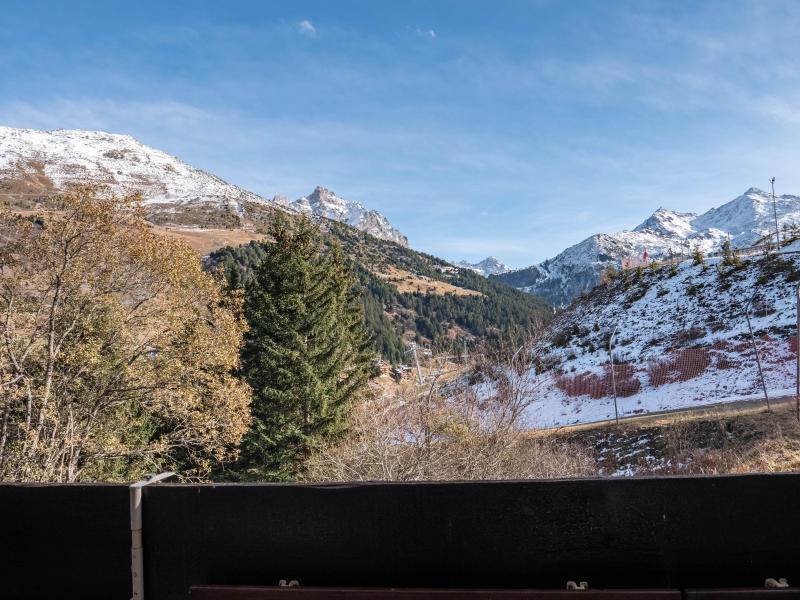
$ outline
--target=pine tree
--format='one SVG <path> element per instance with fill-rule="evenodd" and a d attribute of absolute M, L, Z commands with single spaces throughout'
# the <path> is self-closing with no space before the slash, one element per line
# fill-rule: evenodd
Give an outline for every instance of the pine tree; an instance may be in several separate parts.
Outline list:
<path fill-rule="evenodd" d="M 617 279 L 619 275 L 619 273 L 615 265 L 611 264 L 603 272 L 601 276 L 601 280 L 604 283 L 610 283 Z"/>
<path fill-rule="evenodd" d="M 702 252 L 699 248 L 695 248 L 693 255 L 693 263 L 695 266 L 704 265 L 704 256 Z"/>
<path fill-rule="evenodd" d="M 742 260 L 738 252 L 734 250 L 729 240 L 724 240 L 722 247 L 722 259 L 721 264 L 724 266 L 729 266 L 734 268 L 732 270 L 742 266 Z"/>
<path fill-rule="evenodd" d="M 372 357 L 367 348 L 371 345 L 364 326 L 362 304 L 354 275 L 346 266 L 340 250 L 335 246 L 325 252 L 318 228 L 303 218 L 292 231 L 284 218 L 277 218 L 269 232 L 274 241 L 264 244 L 265 255 L 245 290 L 245 315 L 250 326 L 243 355 L 243 375 L 253 389 L 253 424 L 242 445 L 240 460 L 235 470 L 241 479 L 286 480 L 296 476 L 313 447 L 321 441 L 345 431 L 349 408 L 356 395 L 364 389 L 372 370 Z"/>
<path fill-rule="evenodd" d="M 231 267 L 229 276 L 227 278 L 227 287 L 229 291 L 237 290 L 241 289 L 242 285 L 242 281 L 241 270 L 238 265 L 234 265 Z"/>

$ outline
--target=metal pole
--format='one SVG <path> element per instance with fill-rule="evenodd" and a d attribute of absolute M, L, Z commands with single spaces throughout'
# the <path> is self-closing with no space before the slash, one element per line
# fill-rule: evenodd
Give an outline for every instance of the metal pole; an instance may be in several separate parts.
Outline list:
<path fill-rule="evenodd" d="M 615 416 L 616 425 L 619 426 L 619 421 L 618 406 L 616 385 L 615 378 L 614 366 L 613 349 L 613 341 L 617 330 L 617 326 L 615 326 L 609 339 L 609 351 L 611 368 L 612 382 L 612 387 L 614 400 Z"/>
<path fill-rule="evenodd" d="M 768 410 L 771 410 L 767 389 L 761 365 L 759 352 L 756 344 L 751 323 L 749 314 L 751 305 L 755 297 L 755 293 L 748 303 L 746 311 L 746 318 L 750 334 L 751 340 L 755 355 L 759 374 Z"/>
<path fill-rule="evenodd" d="M 796 337 L 796 408 L 796 417 L 799 422 L 800 420 L 800 286 L 799 284 L 796 291 L 797 295 L 797 301 L 796 316 L 797 322 Z"/>
<path fill-rule="evenodd" d="M 774 215 L 775 226 L 776 232 L 776 252 L 780 246 L 780 242 L 779 233 L 777 213 L 774 188 L 775 177 L 772 177 L 770 180 L 772 191 L 772 199 Z"/>
<path fill-rule="evenodd" d="M 131 534 L 132 541 L 131 550 L 132 600 L 144 600 L 144 593 L 143 555 L 142 536 L 142 488 L 147 485 L 164 480 L 175 475 L 175 472 L 165 472 L 133 484 L 129 486 L 130 500 L 130 512 Z"/>
<path fill-rule="evenodd" d="M 422 385 L 423 381 L 421 370 L 417 354 L 417 347 L 416 343 L 412 342 L 411 347 L 412 352 L 414 357 L 419 384 Z"/>

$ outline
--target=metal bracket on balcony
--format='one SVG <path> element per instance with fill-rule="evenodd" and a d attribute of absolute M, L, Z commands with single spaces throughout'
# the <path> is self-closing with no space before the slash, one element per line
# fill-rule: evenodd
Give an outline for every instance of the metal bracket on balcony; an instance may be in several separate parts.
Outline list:
<path fill-rule="evenodd" d="M 280 580 L 279 581 L 278 586 L 281 587 L 299 587 L 299 581 L 297 580 L 290 580 L 288 581 L 284 579 Z"/>
<path fill-rule="evenodd" d="M 767 578 L 764 583 L 764 588 L 788 588 L 789 586 L 785 578 L 776 579 L 772 578 Z"/>
<path fill-rule="evenodd" d="M 157 475 L 147 475 L 145 479 L 129 486 L 130 509 L 131 547 L 132 600 L 144 600 L 143 548 L 142 541 L 142 505 L 143 497 L 142 490 L 145 486 L 160 482 L 174 476 L 175 472 L 165 472 Z"/>
<path fill-rule="evenodd" d="M 586 581 L 582 581 L 578 583 L 574 581 L 568 581 L 566 585 L 566 590 L 577 591 L 584 591 L 589 589 L 589 585 Z"/>

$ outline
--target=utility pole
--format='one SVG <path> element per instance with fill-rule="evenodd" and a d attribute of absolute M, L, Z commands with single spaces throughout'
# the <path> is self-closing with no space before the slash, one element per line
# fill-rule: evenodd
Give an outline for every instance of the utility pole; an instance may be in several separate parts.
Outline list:
<path fill-rule="evenodd" d="M 612 387 L 614 400 L 615 416 L 616 425 L 619 426 L 619 421 L 618 406 L 616 385 L 615 378 L 614 366 L 613 349 L 613 343 L 615 335 L 617 330 L 616 324 L 609 339 L 609 351 L 611 368 L 612 382 Z"/>
<path fill-rule="evenodd" d="M 797 300 L 796 317 L 797 321 L 796 338 L 796 408 L 796 417 L 799 422 L 800 420 L 800 286 L 799 284 L 796 291 L 797 293 Z"/>
<path fill-rule="evenodd" d="M 464 351 L 463 354 L 464 365 L 468 365 L 468 358 L 467 341 L 466 337 L 462 337 Z"/>
<path fill-rule="evenodd" d="M 772 192 L 772 199 L 774 216 L 776 236 L 776 252 L 780 246 L 780 241 L 778 223 L 776 204 L 774 188 L 775 177 L 772 177 L 770 180 Z"/>
<path fill-rule="evenodd" d="M 423 381 L 420 364 L 418 359 L 417 350 L 417 345 L 415 342 L 411 342 L 411 351 L 413 355 L 416 367 L 418 378 L 419 384 L 422 385 Z"/>

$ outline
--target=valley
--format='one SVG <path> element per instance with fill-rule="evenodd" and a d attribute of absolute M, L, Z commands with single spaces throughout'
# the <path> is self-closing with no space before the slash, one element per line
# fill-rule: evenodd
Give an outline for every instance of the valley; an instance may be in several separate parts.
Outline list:
<path fill-rule="evenodd" d="M 626 416 L 758 398 L 761 394 L 746 330 L 743 306 L 754 296 L 753 326 L 763 358 L 766 383 L 774 396 L 789 393 L 794 386 L 791 361 L 795 351 L 793 284 L 800 278 L 800 263 L 793 245 L 784 245 L 779 255 L 765 255 L 764 249 L 747 250 L 770 236 L 771 196 L 753 187 L 729 203 L 701 214 L 680 213 L 661 208 L 631 231 L 596 235 L 527 270 L 510 270 L 497 258 L 455 264 L 410 248 L 408 239 L 381 214 L 318 185 L 310 195 L 291 202 L 278 194 L 270 201 L 123 135 L 77 131 L 41 132 L 0 127 L 0 183 L 6 208 L 29 215 L 52 209 L 59 193 L 80 182 L 104 186 L 110 193 L 140 193 L 147 217 L 157 232 L 186 242 L 212 267 L 219 265 L 242 286 L 263 253 L 259 246 L 268 225 L 279 214 L 290 221 L 304 215 L 318 223 L 330 247 L 340 247 L 362 285 L 365 319 L 377 353 L 391 365 L 410 363 L 409 344 L 416 343 L 432 355 L 461 355 L 465 343 L 472 353 L 527 342 L 537 363 L 530 375 L 535 381 L 536 400 L 527 411 L 528 426 L 536 429 L 602 421 L 619 414 Z M 795 239 L 800 221 L 800 198 L 784 194 L 776 202 L 777 221 L 783 241 Z M 607 346 L 613 333 L 616 382 L 612 382 Z M 738 264 L 728 264 L 719 251 L 728 242 Z M 477 384 L 477 393 L 492 396 L 491 381 Z M 610 385 L 618 384 L 616 413 Z M 605 272 L 614 279 L 601 282 Z M 556 312 L 546 300 L 561 308 Z"/>

